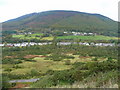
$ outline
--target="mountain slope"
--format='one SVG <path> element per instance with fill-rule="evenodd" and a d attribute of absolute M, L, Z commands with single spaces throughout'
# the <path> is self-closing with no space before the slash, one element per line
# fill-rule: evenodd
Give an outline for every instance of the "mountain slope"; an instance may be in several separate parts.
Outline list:
<path fill-rule="evenodd" d="M 77 31 L 90 32 L 94 32 L 106 35 L 110 35 L 114 36 L 117 35 L 117 22 L 116 22 L 109 18 L 101 15 L 99 14 L 93 14 L 80 12 L 74 11 L 57 10 L 55 11 L 48 11 L 39 13 L 35 13 L 29 14 L 19 17 L 15 19 L 4 22 L 3 23 L 3 30 L 16 30 L 16 29 L 20 30 L 22 28 L 32 28 L 32 29 L 48 27 L 51 28 L 64 30 L 69 31 Z"/>

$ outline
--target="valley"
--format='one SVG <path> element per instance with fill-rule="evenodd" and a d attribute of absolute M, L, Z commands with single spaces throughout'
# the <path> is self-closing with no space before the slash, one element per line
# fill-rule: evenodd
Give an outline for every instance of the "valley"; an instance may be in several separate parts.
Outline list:
<path fill-rule="evenodd" d="M 93 14 L 74 11 L 69 11 L 59 10 L 57 11 L 47 11 L 45 12 L 28 14 L 14 19 L 3 22 L 2 41 L 1 39 L 0 47 L 2 50 L 2 72 L 0 72 L 3 78 L 3 89 L 8 88 L 119 88 L 118 77 L 118 66 L 119 68 L 118 62 L 119 58 L 118 49 L 120 45 L 119 42 L 118 31 L 117 26 L 117 22 L 105 16 L 98 14 Z"/>

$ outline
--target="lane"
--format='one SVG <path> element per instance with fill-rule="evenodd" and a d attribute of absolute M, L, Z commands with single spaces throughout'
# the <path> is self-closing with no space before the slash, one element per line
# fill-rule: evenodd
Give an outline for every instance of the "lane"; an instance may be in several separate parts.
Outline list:
<path fill-rule="evenodd" d="M 17 80 L 13 80 L 9 81 L 9 83 L 13 83 L 22 82 L 35 82 L 41 79 L 39 78 L 35 78 L 37 79 L 27 79 Z"/>

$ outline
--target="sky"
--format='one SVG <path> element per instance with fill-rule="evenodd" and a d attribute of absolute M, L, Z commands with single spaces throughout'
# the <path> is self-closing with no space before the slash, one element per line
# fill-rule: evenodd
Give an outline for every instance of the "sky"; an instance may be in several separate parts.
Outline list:
<path fill-rule="evenodd" d="M 92 13 L 96 13 L 101 14 L 110 18 L 116 21 L 118 21 L 118 3 L 120 0 L 0 0 L 0 12 L 1 10 L 0 17 L 0 22 L 2 22 L 12 19 L 16 18 L 23 15 L 35 12 L 39 12 L 51 10 L 70 10 L 83 12 Z"/>

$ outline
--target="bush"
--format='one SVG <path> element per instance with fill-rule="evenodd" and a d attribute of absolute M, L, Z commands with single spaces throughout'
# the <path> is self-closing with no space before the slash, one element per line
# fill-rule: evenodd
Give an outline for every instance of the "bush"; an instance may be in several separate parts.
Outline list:
<path fill-rule="evenodd" d="M 27 79 L 31 77 L 29 74 L 16 74 L 6 73 L 1 76 L 5 76 L 11 79 Z"/>
<path fill-rule="evenodd" d="M 19 64 L 23 62 L 19 60 L 18 61 L 14 61 L 15 64 Z"/>
<path fill-rule="evenodd" d="M 19 68 L 23 68 L 21 66 L 15 65 L 14 64 L 13 68 L 18 69 Z"/>
<path fill-rule="evenodd" d="M 58 53 L 53 53 L 53 54 L 45 58 L 47 60 L 48 59 L 56 61 L 59 61 L 65 59 L 74 59 L 74 57 L 72 56 L 65 55 Z"/>
<path fill-rule="evenodd" d="M 65 82 L 71 84 L 74 82 L 74 77 L 73 79 L 72 74 L 75 72 L 71 70 L 72 71 L 66 70 L 62 70 L 64 71 L 59 71 L 54 73 L 52 79 L 55 83 L 56 85 L 60 83 L 61 82 Z"/>
<path fill-rule="evenodd" d="M 91 60 L 95 61 L 98 61 L 98 58 L 96 57 Z"/>
<path fill-rule="evenodd" d="M 112 61 L 112 58 L 110 57 L 108 57 L 107 61 Z"/>
<path fill-rule="evenodd" d="M 38 81 L 32 84 L 34 85 L 30 85 L 33 87 L 40 88 L 46 88 L 50 87 L 54 85 L 54 82 L 52 81 L 50 76 L 47 76 Z"/>
<path fill-rule="evenodd" d="M 76 62 L 72 65 L 75 66 L 73 68 L 75 69 L 84 70 L 88 70 L 88 68 L 85 64 L 84 62 Z"/>
<path fill-rule="evenodd" d="M 4 76 L 2 78 L 2 86 L 3 90 L 5 88 L 9 88 L 13 85 L 7 82 L 10 80 L 8 77 Z"/>
<path fill-rule="evenodd" d="M 24 59 L 24 61 L 35 62 L 36 62 L 36 60 L 28 59 Z"/>
<path fill-rule="evenodd" d="M 77 71 L 75 71 L 72 76 L 75 80 L 76 81 L 82 81 L 84 77 L 82 72 L 79 70 Z"/>
<path fill-rule="evenodd" d="M 17 60 L 10 58 L 6 58 L 2 60 L 2 63 L 5 64 L 18 64 L 23 62 L 21 60 Z"/>
<path fill-rule="evenodd" d="M 31 74 L 29 75 L 33 77 L 36 76 L 40 75 L 40 73 L 36 70 L 34 69 L 33 68 L 29 74 Z"/>
<path fill-rule="evenodd" d="M 110 87 L 111 83 L 113 85 L 119 82 L 117 82 L 118 78 L 118 72 L 113 70 L 114 71 L 110 71 L 105 73 L 99 73 L 98 77 L 99 75 L 99 78 L 97 78 L 96 85 L 96 87 L 106 86 L 109 85 Z"/>
<path fill-rule="evenodd" d="M 56 72 L 52 70 L 48 70 L 46 73 L 46 75 L 53 75 L 54 72 Z"/>
<path fill-rule="evenodd" d="M 8 68 L 3 71 L 11 72 L 13 70 L 10 68 Z"/>
<path fill-rule="evenodd" d="M 71 63 L 71 61 L 69 60 L 65 60 L 65 65 L 70 65 Z"/>

